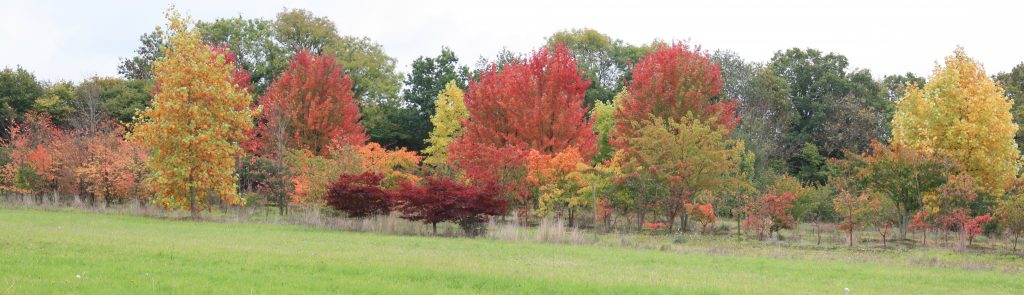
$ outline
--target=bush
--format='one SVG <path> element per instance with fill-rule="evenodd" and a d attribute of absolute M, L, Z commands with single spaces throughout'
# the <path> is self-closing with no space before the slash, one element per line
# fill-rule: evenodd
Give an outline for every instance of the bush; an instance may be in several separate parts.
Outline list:
<path fill-rule="evenodd" d="M 490 216 L 505 214 L 508 209 L 508 200 L 498 197 L 500 190 L 496 185 L 478 186 L 471 186 L 456 182 L 449 179 L 432 177 L 424 179 L 422 187 L 408 182 L 402 183 L 402 187 L 396 196 L 400 204 L 397 208 L 403 213 L 402 217 L 409 220 L 432 224 L 436 234 L 436 224 L 442 222 L 451 222 L 459 224 L 468 236 L 476 236 L 484 233 L 486 223 Z"/>
<path fill-rule="evenodd" d="M 330 186 L 326 195 L 326 199 L 327 205 L 333 208 L 346 213 L 350 217 L 365 217 L 377 215 L 385 215 L 391 213 L 392 203 L 392 197 L 390 193 L 382 189 L 380 185 L 383 178 L 381 175 L 367 172 L 362 174 L 356 175 L 342 174 L 336 182 Z"/>

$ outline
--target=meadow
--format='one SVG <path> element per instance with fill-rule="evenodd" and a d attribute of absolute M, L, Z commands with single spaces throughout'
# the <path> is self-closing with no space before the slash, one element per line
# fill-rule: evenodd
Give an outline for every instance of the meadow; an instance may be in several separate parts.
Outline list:
<path fill-rule="evenodd" d="M 77 293 L 95 294 L 156 293 L 272 294 L 293 293 L 425 293 L 463 294 L 480 293 L 537 293 L 608 294 L 639 293 L 736 294 L 843 294 L 848 287 L 850 294 L 1019 294 L 1024 288 L 1024 261 L 1020 257 L 950 252 L 945 250 L 900 250 L 866 253 L 850 250 L 814 250 L 726 240 L 683 243 L 654 249 L 605 246 L 598 242 L 586 245 L 567 245 L 466 238 L 407 236 L 352 232 L 279 224 L 200 222 L 97 213 L 73 209 L 51 210 L 0 208 L 0 277 L 0 294 Z"/>

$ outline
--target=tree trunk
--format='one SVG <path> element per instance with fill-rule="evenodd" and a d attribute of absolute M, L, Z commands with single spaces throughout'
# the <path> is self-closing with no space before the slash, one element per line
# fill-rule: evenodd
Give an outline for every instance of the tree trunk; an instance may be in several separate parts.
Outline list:
<path fill-rule="evenodd" d="M 195 197 L 196 199 L 196 190 L 194 187 L 190 187 L 189 192 L 190 212 L 192 221 L 193 220 L 198 220 L 199 213 L 197 210 Z"/>
<path fill-rule="evenodd" d="M 815 228 L 817 239 L 817 245 L 820 246 L 821 244 L 821 234 L 820 223 L 817 217 L 815 219 Z"/>
<path fill-rule="evenodd" d="M 432 225 L 432 231 L 434 235 L 437 235 L 437 222 L 433 222 Z"/>
<path fill-rule="evenodd" d="M 742 237 L 741 226 L 741 221 L 738 214 L 734 214 L 734 218 L 736 219 L 737 229 L 736 234 L 737 232 L 737 238 L 738 238 Z"/>
<path fill-rule="evenodd" d="M 899 241 L 904 241 L 906 240 L 907 224 L 908 213 L 904 212 L 901 212 L 899 217 Z"/>
<path fill-rule="evenodd" d="M 852 225 L 851 228 L 848 232 L 848 234 L 849 246 L 852 247 L 853 245 L 853 234 Z"/>
<path fill-rule="evenodd" d="M 1013 252 L 1016 252 L 1017 248 L 1017 245 L 1020 233 L 1018 231 L 1015 235 L 1013 245 Z"/>

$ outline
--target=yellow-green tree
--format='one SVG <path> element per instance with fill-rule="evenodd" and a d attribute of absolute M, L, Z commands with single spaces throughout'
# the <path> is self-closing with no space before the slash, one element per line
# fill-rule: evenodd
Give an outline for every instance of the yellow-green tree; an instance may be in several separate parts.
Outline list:
<path fill-rule="evenodd" d="M 463 92 L 457 85 L 455 80 L 451 80 L 445 87 L 445 89 L 438 93 L 435 113 L 430 119 L 434 127 L 427 140 L 430 145 L 423 152 L 429 155 L 424 159 L 423 163 L 437 167 L 446 167 L 448 162 L 447 151 L 449 145 L 453 140 L 461 131 L 461 122 L 469 116 L 463 100 Z"/>
<path fill-rule="evenodd" d="M 1004 96 L 1004 90 L 990 79 L 981 65 L 967 56 L 962 48 L 958 48 L 952 56 L 946 57 L 944 65 L 937 65 L 924 88 L 908 87 L 905 95 L 898 103 L 893 122 L 893 142 L 926 152 L 947 154 L 958 162 L 967 174 L 976 179 L 983 190 L 998 195 L 1005 191 L 1013 182 L 1020 165 L 1019 154 L 1014 138 L 1018 126 L 1014 124 L 1010 111 L 1013 103 Z"/>
<path fill-rule="evenodd" d="M 228 204 L 243 203 L 236 190 L 235 158 L 240 150 L 239 143 L 253 124 L 252 119 L 255 111 L 249 108 L 251 100 L 240 80 L 236 81 L 238 67 L 234 64 L 226 51 L 216 49 L 202 42 L 198 33 L 192 30 L 192 21 L 172 9 L 165 13 L 168 20 L 168 37 L 163 56 L 154 63 L 152 71 L 157 85 L 151 107 L 143 111 L 137 121 L 130 139 L 150 149 L 153 153 L 146 162 L 152 172 L 147 181 L 159 204 L 167 208 L 186 208 L 191 210 L 193 218 L 198 218 L 198 210 L 207 206 L 207 195 L 215 195 Z"/>

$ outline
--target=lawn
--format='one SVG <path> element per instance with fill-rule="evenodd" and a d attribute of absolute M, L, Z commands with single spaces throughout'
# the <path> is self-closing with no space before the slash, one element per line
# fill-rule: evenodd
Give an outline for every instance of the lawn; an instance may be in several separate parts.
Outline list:
<path fill-rule="evenodd" d="M 593 294 L 597 293 L 778 294 L 843 294 L 846 287 L 853 294 L 1021 294 L 1024 290 L 1024 273 L 1008 271 L 920 266 L 855 259 L 827 259 L 784 255 L 774 256 L 736 254 L 726 255 L 669 252 L 611 247 L 558 245 L 478 239 L 414 237 L 332 231 L 294 226 L 263 224 L 237 224 L 179 221 L 75 211 L 53 212 L 30 210 L 0 209 L 0 294 L 73 293 L 103 294 L 146 293 L 222 294 L 227 293 L 279 294 L 286 293 L 468 293 Z"/>

